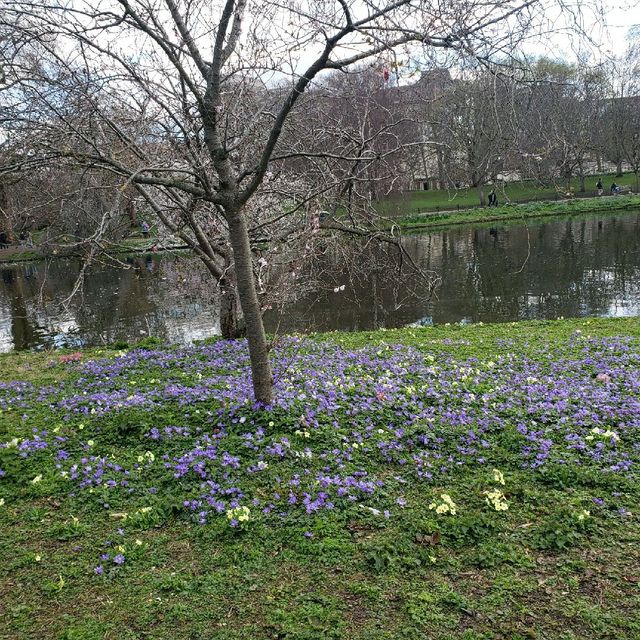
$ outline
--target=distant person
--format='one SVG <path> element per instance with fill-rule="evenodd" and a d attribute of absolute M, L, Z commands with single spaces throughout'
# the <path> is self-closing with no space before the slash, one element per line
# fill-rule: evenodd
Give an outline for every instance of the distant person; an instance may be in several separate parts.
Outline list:
<path fill-rule="evenodd" d="M 25 243 L 27 247 L 32 248 L 33 248 L 33 238 L 31 232 L 27 230 L 25 234 Z"/>
<path fill-rule="evenodd" d="M 141 229 L 143 236 L 143 237 L 148 238 L 150 234 L 149 235 L 150 229 L 149 224 L 145 221 L 144 220 L 141 224 Z"/>
<path fill-rule="evenodd" d="M 615 195 L 620 192 L 620 187 L 614 182 L 611 184 L 610 191 L 611 195 Z"/>
<path fill-rule="evenodd" d="M 4 232 L 0 232 L 0 249 L 4 249 L 8 248 L 8 238 L 6 233 Z"/>
<path fill-rule="evenodd" d="M 498 206 L 497 195 L 494 187 L 489 194 L 488 199 L 489 207 L 496 207 Z"/>
<path fill-rule="evenodd" d="M 601 179 L 599 179 L 596 185 L 597 195 L 602 197 L 604 189 Z"/>
<path fill-rule="evenodd" d="M 20 246 L 26 246 L 26 235 L 25 231 L 21 231 L 19 235 L 19 242 Z"/>

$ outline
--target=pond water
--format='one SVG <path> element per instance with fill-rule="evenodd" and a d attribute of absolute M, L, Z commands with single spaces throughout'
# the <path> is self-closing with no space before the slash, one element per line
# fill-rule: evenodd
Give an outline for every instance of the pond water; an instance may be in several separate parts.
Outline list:
<path fill-rule="evenodd" d="M 432 296 L 425 284 L 398 283 L 384 261 L 358 280 L 334 270 L 298 299 L 289 304 L 281 315 L 266 315 L 267 329 L 283 331 L 354 330 L 401 326 L 411 323 L 497 322 L 541 318 L 640 315 L 640 213 L 565 218 L 496 227 L 467 227 L 405 237 L 404 244 L 416 263 L 439 274 L 441 282 Z M 105 344 L 119 340 L 137 340 L 149 334 L 182 343 L 216 334 L 219 322 L 215 301 L 209 294 L 209 281 L 192 259 L 168 256 L 132 258 L 124 268 L 112 265 L 94 266 L 86 275 L 82 292 L 63 304 L 71 293 L 81 268 L 79 261 L 65 260 L 0 266 L 0 350 Z M 344 283 L 344 290 L 333 291 Z"/>

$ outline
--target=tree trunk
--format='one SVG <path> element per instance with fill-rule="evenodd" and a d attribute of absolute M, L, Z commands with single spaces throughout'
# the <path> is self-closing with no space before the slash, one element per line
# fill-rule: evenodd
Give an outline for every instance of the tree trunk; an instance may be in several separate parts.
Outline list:
<path fill-rule="evenodd" d="M 438 188 L 442 190 L 447 189 L 448 185 L 446 179 L 445 166 L 442 148 L 439 145 L 436 149 L 437 166 L 438 174 Z"/>
<path fill-rule="evenodd" d="M 130 226 L 132 228 L 137 228 L 138 226 L 137 214 L 134 201 L 129 199 L 126 205 L 126 212 L 129 218 Z"/>
<path fill-rule="evenodd" d="M 484 207 L 486 203 L 484 191 L 482 183 L 477 185 L 478 194 L 480 202 L 480 206 Z"/>
<path fill-rule="evenodd" d="M 621 159 L 617 161 L 616 166 L 616 177 L 621 177 L 623 176 L 622 165 L 622 161 Z"/>
<path fill-rule="evenodd" d="M 238 297 L 234 287 L 229 283 L 220 284 L 220 328 L 222 337 L 226 339 L 237 339 L 245 335 L 245 328 L 241 316 Z"/>
<path fill-rule="evenodd" d="M 581 173 L 579 176 L 580 192 L 583 193 L 586 191 L 585 180 L 585 175 Z"/>
<path fill-rule="evenodd" d="M 269 359 L 269 353 L 260 306 L 255 286 L 252 258 L 247 227 L 242 211 L 238 210 L 227 211 L 231 243 L 233 250 L 237 287 L 241 306 L 244 318 L 249 349 L 254 394 L 256 401 L 265 404 L 270 404 L 272 400 L 272 374 Z"/>

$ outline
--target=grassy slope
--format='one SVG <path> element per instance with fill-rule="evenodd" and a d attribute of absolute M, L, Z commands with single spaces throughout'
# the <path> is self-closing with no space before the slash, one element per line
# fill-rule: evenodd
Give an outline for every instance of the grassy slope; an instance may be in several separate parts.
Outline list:
<path fill-rule="evenodd" d="M 385 201 L 382 206 L 382 210 L 390 215 L 409 215 L 414 213 L 455 209 L 458 205 L 462 207 L 472 207 L 478 205 L 478 196 L 476 188 L 466 188 L 461 190 L 448 191 L 444 190 L 414 191 L 404 194 L 402 198 Z M 559 191 L 564 191 L 564 184 L 558 187 L 552 186 L 545 187 L 538 184 L 534 181 L 508 182 L 503 189 L 498 191 L 498 200 L 502 204 L 508 201 L 519 202 L 554 199 Z M 603 185 L 607 191 L 614 180 L 619 186 L 633 187 L 635 183 L 635 175 L 628 173 L 618 179 L 612 174 L 602 176 Z M 586 192 L 595 195 L 596 186 L 599 176 L 588 176 L 585 182 Z M 576 194 L 579 189 L 579 182 L 575 177 L 571 182 L 571 190 Z M 485 196 L 490 189 L 485 187 Z"/>
<path fill-rule="evenodd" d="M 640 208 L 640 195 L 599 198 L 577 199 L 557 202 L 535 202 L 519 205 L 508 205 L 495 208 L 480 208 L 444 213 L 412 214 L 394 220 L 394 224 L 408 230 L 417 230 L 450 226 L 483 223 L 501 223 L 505 221 L 519 221 L 536 218 L 582 214 L 617 212 L 627 210 L 636 210 Z"/>
<path fill-rule="evenodd" d="M 636 482 L 584 472 L 533 472 L 509 463 L 509 441 L 497 463 L 505 472 L 510 511 L 487 515 L 478 487 L 486 486 L 488 469 L 469 467 L 434 485 L 419 482 L 406 487 L 407 507 L 389 521 L 363 512 L 338 510 L 277 525 L 256 520 L 244 531 L 232 531 L 225 523 L 197 526 L 171 507 L 156 516 L 123 523 L 96 506 L 96 496 L 67 497 L 68 488 L 48 478 L 35 486 L 23 481 L 0 490 L 7 503 L 0 509 L 0 638 L 130 639 L 137 638 L 263 638 L 302 639 L 343 638 L 364 640 L 405 638 L 524 639 L 640 638 L 640 530 L 635 516 L 623 520 L 602 509 L 582 528 L 567 510 L 589 506 L 594 495 L 620 494 L 611 502 L 635 512 L 640 510 L 640 496 Z M 354 350 L 368 345 L 409 344 L 435 356 L 436 361 L 448 357 L 494 359 L 509 352 L 534 358 L 543 345 L 564 345 L 579 330 L 591 336 L 633 335 L 635 351 L 640 343 L 639 320 L 580 320 L 325 335 L 318 337 Z M 52 354 L 13 354 L 0 357 L 3 380 L 24 380 L 42 384 L 78 377 L 73 368 L 60 365 Z M 105 542 L 122 540 L 127 548 L 127 565 L 111 577 L 95 576 L 91 570 Z M 426 505 L 443 490 L 451 494 L 462 507 L 458 518 L 438 520 L 442 540 L 434 539 L 434 514 Z M 23 410 L 0 413 L 0 442 L 24 433 Z M 132 411 L 122 413 L 119 424 L 138 430 L 173 419 L 160 411 L 150 417 Z M 47 409 L 29 412 L 28 424 L 41 425 Z M 112 351 L 91 351 L 83 357 L 116 356 Z M 90 430 L 92 417 L 86 416 L 82 423 Z M 157 499 L 172 504 L 171 493 Z M 121 538 L 116 529 L 126 526 L 126 536 Z"/>

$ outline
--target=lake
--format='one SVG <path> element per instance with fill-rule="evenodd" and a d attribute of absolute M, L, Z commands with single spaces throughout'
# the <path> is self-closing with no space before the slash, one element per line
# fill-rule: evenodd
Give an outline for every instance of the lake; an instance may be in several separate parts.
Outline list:
<path fill-rule="evenodd" d="M 302 292 L 280 312 L 266 312 L 267 330 L 283 332 L 301 331 L 356 330 L 402 326 L 411 323 L 499 322 L 563 317 L 640 315 L 640 212 L 537 221 L 521 224 L 456 228 L 403 238 L 404 245 L 417 265 L 439 275 L 440 283 L 432 293 L 424 282 L 394 277 L 394 266 L 368 249 L 366 273 L 354 276 L 342 271 L 339 264 L 318 271 L 313 287 Z M 215 299 L 207 276 L 193 258 L 167 255 L 123 259 L 124 266 L 111 263 L 95 265 L 87 272 L 81 292 L 69 299 L 82 266 L 78 260 L 56 260 L 0 266 L 0 351 L 61 346 L 101 345 L 119 340 L 134 341 L 151 334 L 172 342 L 183 343 L 217 334 L 219 322 Z"/>

